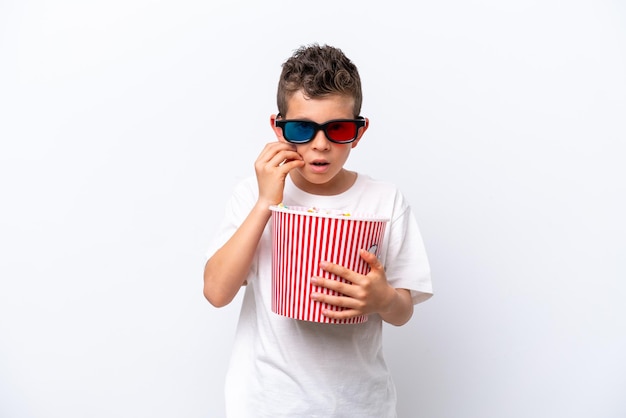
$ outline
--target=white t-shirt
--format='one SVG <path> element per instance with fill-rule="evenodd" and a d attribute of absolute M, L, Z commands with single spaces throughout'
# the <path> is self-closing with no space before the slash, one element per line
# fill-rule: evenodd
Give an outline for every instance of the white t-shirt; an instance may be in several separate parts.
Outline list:
<path fill-rule="evenodd" d="M 235 418 L 358 417 L 385 418 L 396 417 L 396 389 L 382 353 L 382 318 L 372 313 L 366 322 L 359 324 L 327 324 L 297 320 L 281 316 L 271 311 L 271 237 L 268 222 L 249 273 L 225 386 L 227 416 Z M 360 174 L 352 188 L 338 195 L 322 196 L 309 194 L 299 189 L 287 177 L 283 202 L 287 206 L 313 207 L 374 214 L 390 219 L 379 258 L 384 265 L 388 281 L 393 287 L 410 289 L 415 304 L 424 301 L 432 295 L 430 268 L 418 226 L 407 202 L 395 186 Z M 228 204 L 225 217 L 217 236 L 207 252 L 208 258 L 229 239 L 248 214 L 257 200 L 258 188 L 255 177 L 250 177 L 239 183 Z"/>

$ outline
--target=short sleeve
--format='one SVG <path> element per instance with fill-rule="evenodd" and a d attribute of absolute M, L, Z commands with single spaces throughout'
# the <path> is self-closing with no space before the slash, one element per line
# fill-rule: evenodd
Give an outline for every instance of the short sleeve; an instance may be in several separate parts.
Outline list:
<path fill-rule="evenodd" d="M 387 244 L 388 248 L 386 252 L 386 273 L 389 283 L 396 288 L 405 288 L 410 290 L 414 304 L 420 303 L 430 298 L 433 292 L 430 266 L 420 230 L 414 214 L 401 193 L 397 192 L 395 199 L 393 217 L 389 225 L 390 231 Z"/>
<path fill-rule="evenodd" d="M 207 260 L 220 248 L 227 242 L 237 229 L 243 222 L 256 202 L 257 196 L 256 185 L 251 178 L 246 178 L 237 184 L 231 196 L 225 206 L 223 217 L 217 230 L 217 233 L 210 243 L 206 253 Z"/>

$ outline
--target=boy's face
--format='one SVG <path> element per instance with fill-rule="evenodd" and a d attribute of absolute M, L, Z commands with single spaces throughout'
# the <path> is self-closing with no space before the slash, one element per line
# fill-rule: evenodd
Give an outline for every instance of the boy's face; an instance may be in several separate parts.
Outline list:
<path fill-rule="evenodd" d="M 302 189 L 310 193 L 331 195 L 343 192 L 353 184 L 354 175 L 343 169 L 352 148 L 356 147 L 369 124 L 366 118 L 365 126 L 359 128 L 356 140 L 350 143 L 344 144 L 333 143 L 327 139 L 323 130 L 319 130 L 310 142 L 296 145 L 297 152 L 301 155 L 305 163 L 303 167 L 291 171 L 290 175 L 295 184 Z M 281 119 L 290 120 L 307 120 L 321 124 L 333 119 L 354 119 L 353 109 L 354 98 L 336 95 L 323 98 L 310 99 L 304 96 L 302 92 L 296 92 L 288 101 L 288 111 L 286 115 L 282 115 Z M 271 124 L 279 141 L 286 142 L 281 129 L 273 125 L 277 115 L 271 115 Z"/>

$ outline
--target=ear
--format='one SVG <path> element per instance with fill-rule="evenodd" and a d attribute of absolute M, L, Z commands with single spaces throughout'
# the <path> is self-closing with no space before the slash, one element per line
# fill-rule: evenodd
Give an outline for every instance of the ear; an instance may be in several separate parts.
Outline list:
<path fill-rule="evenodd" d="M 270 115 L 270 124 L 275 134 L 277 139 L 282 142 L 288 142 L 283 138 L 282 129 L 276 126 L 275 125 L 275 121 L 281 117 L 275 114 Z"/>
<path fill-rule="evenodd" d="M 366 130 L 368 129 L 369 125 L 369 119 L 367 118 L 365 118 L 365 125 L 359 129 L 358 135 L 356 140 L 351 143 L 351 148 L 355 148 L 358 144 Z"/>

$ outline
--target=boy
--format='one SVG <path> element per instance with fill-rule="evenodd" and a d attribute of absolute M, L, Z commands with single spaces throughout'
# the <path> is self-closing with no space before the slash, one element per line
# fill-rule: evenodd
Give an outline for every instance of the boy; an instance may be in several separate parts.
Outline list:
<path fill-rule="evenodd" d="M 369 127 L 369 120 L 360 116 L 362 97 L 360 78 L 356 67 L 337 47 L 313 45 L 299 48 L 283 65 L 277 92 L 278 114 L 269 116 L 277 141 L 265 145 L 255 163 L 255 174 L 238 185 L 228 205 L 226 217 L 209 251 L 204 273 L 204 296 L 216 307 L 229 304 L 242 286 L 246 287 L 225 387 L 227 416 L 232 417 L 367 417 L 380 418 L 395 417 L 396 391 L 382 354 L 382 321 L 399 326 L 407 322 L 413 314 L 413 305 L 428 299 L 432 294 L 429 266 L 419 230 L 409 205 L 395 186 L 346 169 L 344 164 Z M 271 311 L 271 238 L 268 224 L 271 214 L 269 207 L 281 203 L 290 206 L 317 207 L 376 214 L 390 219 L 379 258 L 363 249 L 360 256 L 372 267 L 366 276 L 337 265 L 322 261 L 324 270 L 346 279 L 349 283 L 316 277 L 311 278 L 314 284 L 339 292 L 342 296 L 313 293 L 311 299 L 345 308 L 341 311 L 324 311 L 327 317 L 341 319 L 367 314 L 369 320 L 360 324 L 330 324 L 302 321 L 280 316 Z"/>

